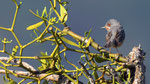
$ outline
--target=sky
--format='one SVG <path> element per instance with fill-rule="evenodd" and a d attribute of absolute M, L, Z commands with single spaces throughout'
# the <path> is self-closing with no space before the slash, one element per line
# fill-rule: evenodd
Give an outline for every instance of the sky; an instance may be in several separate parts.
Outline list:
<path fill-rule="evenodd" d="M 106 30 L 100 28 L 108 21 L 108 20 L 113 18 L 119 20 L 122 25 L 125 31 L 126 37 L 123 45 L 119 48 L 119 52 L 121 52 L 125 57 L 131 51 L 134 46 L 138 46 L 140 43 L 145 53 L 146 51 L 146 57 L 144 61 L 144 63 L 146 67 L 146 84 L 150 83 L 149 76 L 150 78 L 150 72 L 149 74 L 150 69 L 149 60 L 150 60 L 149 56 L 150 52 L 149 53 L 150 47 L 149 48 L 150 39 L 147 37 L 150 36 L 149 30 L 150 31 L 149 25 L 150 21 L 150 10 L 149 12 L 150 4 L 149 6 L 150 0 L 70 0 L 68 6 L 67 5 L 68 11 L 68 15 L 69 15 L 68 19 L 67 24 L 71 29 L 74 32 L 82 36 L 84 35 L 84 32 L 89 31 L 92 27 L 92 31 L 91 36 L 95 41 L 101 45 L 105 45 L 105 38 Z M 15 28 L 15 32 L 22 44 L 26 44 L 28 42 L 32 40 L 31 34 L 33 34 L 32 31 L 28 31 L 26 30 L 27 26 L 28 26 L 37 22 L 41 20 L 37 18 L 29 12 L 29 9 L 36 11 L 36 9 L 42 10 L 45 5 L 48 9 L 50 7 L 49 0 L 23 0 L 22 3 L 21 7 L 18 14 L 16 23 Z M 13 4 L 11 0 L 1 0 L 0 3 L 0 27 L 10 27 L 12 23 L 13 18 L 15 11 L 15 7 L 14 2 Z M 44 43 L 46 44 L 42 44 L 36 43 L 24 50 L 24 55 L 32 55 L 30 56 L 40 55 L 40 51 L 44 52 L 49 50 L 53 48 L 53 46 L 46 46 L 50 44 L 48 42 Z M 6 37 L 10 40 L 13 40 L 13 43 L 7 45 L 9 46 L 8 51 L 12 51 L 13 46 L 17 45 L 11 33 L 3 30 L 0 30 L 0 38 Z M 73 55 L 69 60 L 78 65 L 77 61 L 80 60 L 80 54 L 79 56 L 71 53 L 67 55 Z M 33 64 L 36 68 L 38 65 L 34 61 Z M 69 68 L 70 68 L 68 64 L 64 62 L 64 65 Z M 0 43 L 0 49 L 2 49 L 2 43 Z M 26 61 L 30 63 L 31 63 L 31 60 L 24 60 Z M 0 82 L 2 82 L 2 77 L 0 77 Z M 115 52 L 115 49 L 113 49 L 113 52 Z M 93 50 L 93 52 L 97 52 L 95 51 Z"/>

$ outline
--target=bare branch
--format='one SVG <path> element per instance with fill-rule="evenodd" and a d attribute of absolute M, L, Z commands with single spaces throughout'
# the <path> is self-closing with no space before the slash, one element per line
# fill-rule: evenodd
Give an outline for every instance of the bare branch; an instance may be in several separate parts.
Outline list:
<path fill-rule="evenodd" d="M 22 66 L 25 67 L 31 71 L 36 71 L 36 69 L 26 62 L 22 62 Z M 0 61 L 8 61 L 9 59 L 9 57 L 0 57 Z M 9 62 L 14 63 L 15 63 L 19 65 L 20 64 L 19 61 L 20 60 L 14 59 Z"/>

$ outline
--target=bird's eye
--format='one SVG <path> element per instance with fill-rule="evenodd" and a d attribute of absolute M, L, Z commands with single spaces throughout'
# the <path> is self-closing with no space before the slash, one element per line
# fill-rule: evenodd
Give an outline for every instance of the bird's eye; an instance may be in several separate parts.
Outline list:
<path fill-rule="evenodd" d="M 111 26 L 111 24 L 106 24 L 109 26 Z"/>

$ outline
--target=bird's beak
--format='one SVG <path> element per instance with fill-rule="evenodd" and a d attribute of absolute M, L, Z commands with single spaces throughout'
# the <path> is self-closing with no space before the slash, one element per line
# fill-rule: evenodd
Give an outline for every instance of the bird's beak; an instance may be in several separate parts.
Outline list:
<path fill-rule="evenodd" d="M 110 27 L 106 26 L 100 28 L 105 28 L 107 31 L 110 30 Z"/>
<path fill-rule="evenodd" d="M 106 26 L 102 26 L 104 27 L 100 27 L 102 28 L 106 28 Z"/>

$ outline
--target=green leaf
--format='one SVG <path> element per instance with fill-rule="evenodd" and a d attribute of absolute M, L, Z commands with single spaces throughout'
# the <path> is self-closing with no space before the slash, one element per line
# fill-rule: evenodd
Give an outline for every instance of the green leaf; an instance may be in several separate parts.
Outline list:
<path fill-rule="evenodd" d="M 92 27 L 89 31 L 84 33 L 84 37 L 89 38 L 90 34 L 92 30 Z"/>
<path fill-rule="evenodd" d="M 82 56 L 81 54 L 81 59 L 86 57 L 86 55 L 84 53 Z"/>
<path fill-rule="evenodd" d="M 87 37 L 88 33 L 89 32 L 85 32 L 84 35 L 84 37 Z"/>
<path fill-rule="evenodd" d="M 54 42 L 53 41 L 51 45 L 52 45 L 52 46 L 57 44 Z"/>
<path fill-rule="evenodd" d="M 12 43 L 12 40 L 8 41 L 6 41 L 2 40 L 3 43 Z"/>
<path fill-rule="evenodd" d="M 68 18 L 68 14 L 65 8 L 63 8 L 65 7 L 60 4 L 60 9 L 61 21 L 65 23 L 66 22 Z"/>
<path fill-rule="evenodd" d="M 9 60 L 6 62 L 8 63 L 15 58 L 12 56 L 16 55 L 17 52 L 19 47 L 17 45 L 12 49 L 12 53 L 13 54 L 9 55 Z"/>
<path fill-rule="evenodd" d="M 44 22 L 45 21 L 41 21 L 39 22 L 34 24 L 27 27 L 26 30 L 32 30 L 37 28 L 41 26 Z"/>
<path fill-rule="evenodd" d="M 12 55 L 14 56 L 17 52 L 19 47 L 16 45 L 12 50 Z"/>
<path fill-rule="evenodd" d="M 65 38 L 66 37 L 61 37 L 62 40 L 67 43 L 73 46 L 79 47 L 79 45 L 78 45 L 72 41 Z"/>
<path fill-rule="evenodd" d="M 38 8 L 36 12 L 37 14 L 38 16 L 39 14 Z"/>
<path fill-rule="evenodd" d="M 89 37 L 92 30 L 92 28 L 91 28 L 88 33 L 87 38 Z"/>
<path fill-rule="evenodd" d="M 87 44 L 86 42 L 86 47 L 89 47 L 92 39 L 91 40 L 91 36 L 88 40 Z"/>
<path fill-rule="evenodd" d="M 43 56 L 47 56 L 49 54 L 47 52 L 43 53 L 45 52 L 41 52 L 39 53 Z"/>
<path fill-rule="evenodd" d="M 96 62 L 99 63 L 100 63 L 108 60 L 102 58 L 98 56 L 96 56 L 95 59 Z"/>
<path fill-rule="evenodd" d="M 33 30 L 33 32 L 36 36 L 37 38 L 38 36 L 38 35 L 36 31 L 37 30 Z"/>
<path fill-rule="evenodd" d="M 41 59 L 38 61 L 40 61 L 42 66 L 38 67 L 39 70 L 43 70 L 50 66 L 52 60 L 50 59 Z M 42 56 L 43 57 L 48 55 L 48 53 L 47 52 L 43 53 L 45 52 L 40 52 Z"/>
<path fill-rule="evenodd" d="M 46 69 L 47 65 L 47 63 L 46 59 L 41 59 L 40 62 L 41 62 L 44 69 Z"/>
<path fill-rule="evenodd" d="M 83 62 L 87 62 L 83 59 L 85 58 L 86 60 L 86 55 L 84 54 L 82 55 L 80 56 L 82 57 L 80 57 Z"/>
<path fill-rule="evenodd" d="M 45 69 L 47 68 L 47 63 L 46 59 L 41 59 L 40 61 L 44 70 Z"/>
<path fill-rule="evenodd" d="M 70 2 L 65 1 L 61 3 L 64 5 L 65 6 Z"/>
<path fill-rule="evenodd" d="M 41 18 L 42 16 L 43 18 L 45 14 L 47 19 L 48 14 L 47 13 L 46 7 L 44 7 L 42 14 Z"/>
<path fill-rule="evenodd" d="M 38 69 L 39 70 L 41 71 L 47 69 L 42 66 L 39 66 Z"/>

